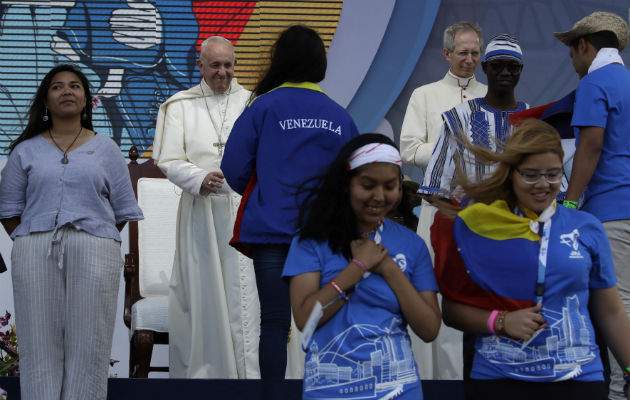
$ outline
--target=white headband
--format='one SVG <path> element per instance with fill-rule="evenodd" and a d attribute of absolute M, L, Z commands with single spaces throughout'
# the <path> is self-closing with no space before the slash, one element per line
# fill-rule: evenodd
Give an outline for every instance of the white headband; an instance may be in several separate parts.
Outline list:
<path fill-rule="evenodd" d="M 400 166 L 402 165 L 401 155 L 397 149 L 389 144 L 381 143 L 370 143 L 363 146 L 354 151 L 348 161 L 348 170 L 353 170 L 363 165 L 370 163 L 377 163 L 381 162 L 386 163 L 391 163 Z"/>

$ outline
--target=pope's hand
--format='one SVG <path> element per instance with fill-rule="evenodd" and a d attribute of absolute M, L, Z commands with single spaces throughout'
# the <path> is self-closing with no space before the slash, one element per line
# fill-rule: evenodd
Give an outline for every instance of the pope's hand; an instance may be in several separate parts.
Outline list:
<path fill-rule="evenodd" d="M 202 183 L 200 190 L 200 195 L 206 195 L 212 193 L 216 193 L 220 190 L 224 183 L 224 175 L 219 170 L 215 172 L 211 172 L 207 174 Z"/>

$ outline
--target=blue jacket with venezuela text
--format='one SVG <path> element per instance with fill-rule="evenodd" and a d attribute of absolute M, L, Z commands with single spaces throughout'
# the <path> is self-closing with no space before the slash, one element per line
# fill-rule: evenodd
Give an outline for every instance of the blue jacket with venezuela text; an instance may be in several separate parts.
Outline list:
<path fill-rule="evenodd" d="M 221 166 L 227 182 L 233 190 L 243 195 L 236 221 L 231 244 L 245 254 L 249 255 L 247 243 L 289 244 L 296 230 L 299 207 L 306 193 L 298 190 L 307 181 L 310 188 L 317 182 L 310 179 L 323 175 L 340 150 L 349 140 L 358 135 L 358 131 L 349 114 L 338 104 L 331 99 L 314 83 L 305 82 L 301 83 L 286 83 L 252 101 L 237 120 L 229 136 Z"/>

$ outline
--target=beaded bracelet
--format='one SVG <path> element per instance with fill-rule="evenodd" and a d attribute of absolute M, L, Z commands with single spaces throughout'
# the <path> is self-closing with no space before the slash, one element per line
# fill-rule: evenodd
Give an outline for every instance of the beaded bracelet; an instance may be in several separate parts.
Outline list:
<path fill-rule="evenodd" d="M 578 202 L 576 201 L 564 200 L 562 204 L 567 208 L 573 209 L 577 209 L 578 207 Z"/>
<path fill-rule="evenodd" d="M 496 335 L 497 333 L 495 326 L 496 319 L 499 313 L 499 310 L 493 310 L 490 315 L 487 321 L 487 326 L 489 331 L 494 334 Z"/>
<path fill-rule="evenodd" d="M 355 258 L 354 258 L 350 261 L 353 263 L 357 265 L 362 269 L 364 273 L 367 272 L 368 272 L 368 268 L 359 260 Z"/>
<path fill-rule="evenodd" d="M 505 318 L 507 314 L 507 310 L 502 310 L 504 311 L 500 311 L 496 319 L 496 323 L 495 328 L 496 331 L 499 336 L 502 336 L 506 334 L 505 327 Z"/>
<path fill-rule="evenodd" d="M 349 297 L 334 280 L 332 280 L 328 283 L 339 293 L 339 295 L 343 297 L 345 301 L 349 301 Z"/>

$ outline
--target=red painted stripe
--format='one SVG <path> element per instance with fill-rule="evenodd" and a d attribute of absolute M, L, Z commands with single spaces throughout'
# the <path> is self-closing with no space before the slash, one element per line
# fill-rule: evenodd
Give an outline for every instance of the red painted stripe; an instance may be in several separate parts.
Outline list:
<path fill-rule="evenodd" d="M 197 51 L 200 51 L 200 46 L 203 41 L 210 36 L 219 35 L 228 39 L 235 45 L 244 29 L 247 25 L 253 12 L 256 7 L 257 1 L 203 1 L 193 0 L 192 8 L 199 25 L 199 32 L 197 42 Z"/>

